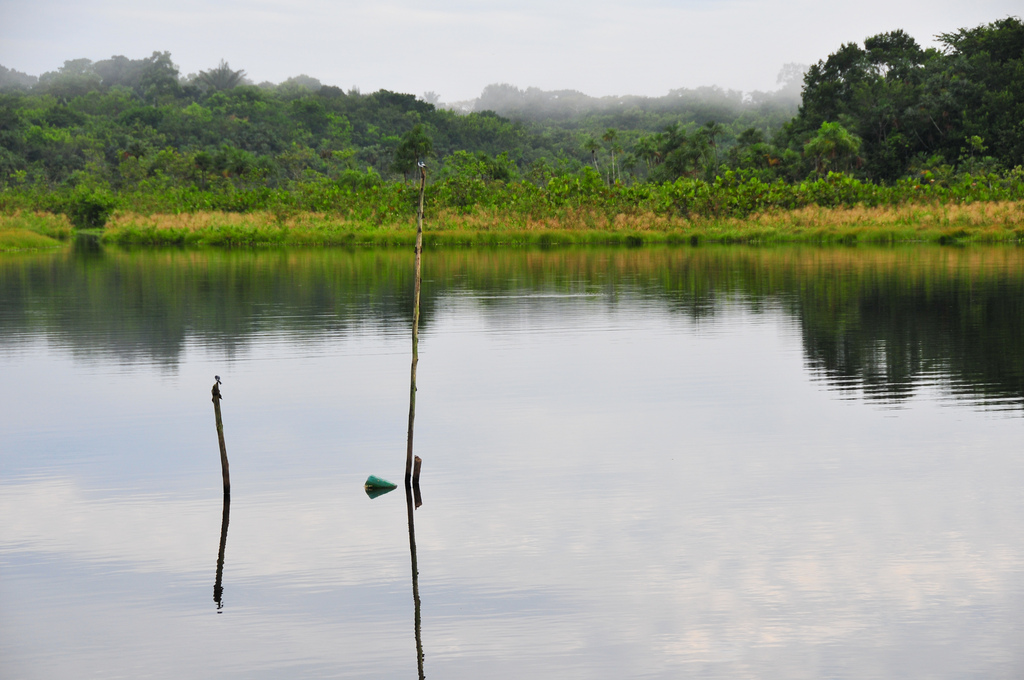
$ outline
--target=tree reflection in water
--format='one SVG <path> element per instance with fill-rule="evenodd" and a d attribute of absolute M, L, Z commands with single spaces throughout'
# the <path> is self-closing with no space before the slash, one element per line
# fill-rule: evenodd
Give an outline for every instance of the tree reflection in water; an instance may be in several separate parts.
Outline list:
<path fill-rule="evenodd" d="M 893 248 L 731 247 L 471 251 L 451 249 L 431 252 L 429 285 L 420 300 L 409 300 L 420 287 L 409 285 L 415 271 L 408 252 L 375 250 L 243 251 L 86 251 L 5 257 L 0 262 L 0 349 L 40 330 L 60 338 L 80 357 L 115 354 L 122 361 L 177 365 L 189 342 L 217 344 L 230 356 L 270 330 L 306 343 L 372 324 L 386 331 L 407 327 L 410 314 L 423 312 L 425 325 L 447 295 L 477 292 L 481 307 L 498 307 L 521 294 L 560 293 L 606 295 L 611 302 L 624 296 L 646 300 L 697 322 L 717 316 L 728 303 L 742 305 L 754 314 L 782 308 L 800 323 L 806 366 L 834 390 L 853 390 L 868 400 L 904 401 L 923 383 L 934 384 L 953 397 L 1000 408 L 1024 408 L 1024 250 L 1008 247 L 949 248 L 919 245 Z M 267 309 L 295 311 L 266 315 Z"/>

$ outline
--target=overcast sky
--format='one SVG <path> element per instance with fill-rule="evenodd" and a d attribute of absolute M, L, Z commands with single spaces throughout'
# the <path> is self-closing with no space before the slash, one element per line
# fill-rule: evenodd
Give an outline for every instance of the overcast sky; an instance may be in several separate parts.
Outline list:
<path fill-rule="evenodd" d="M 0 0 L 0 65 L 35 75 L 58 68 L 64 60 L 85 57 L 97 61 L 118 53 L 134 59 L 169 50 L 182 75 L 213 67 L 223 58 L 235 69 L 245 69 L 251 80 L 276 82 L 303 73 L 346 89 L 355 86 L 366 92 L 382 88 L 409 93 L 437 92 L 443 102 L 475 98 L 487 84 L 500 82 L 551 89 L 576 89 L 592 95 L 631 94 L 659 96 L 674 88 L 713 85 L 747 91 L 776 89 L 776 77 L 784 63 L 814 63 L 844 43 L 901 27 L 927 46 L 933 43 L 933 35 L 1024 13 L 1020 0 L 868 0 L 839 3 L 805 0 L 641 0 L 631 3 L 602 0 L 387 0 L 378 3 L 343 0 Z"/>

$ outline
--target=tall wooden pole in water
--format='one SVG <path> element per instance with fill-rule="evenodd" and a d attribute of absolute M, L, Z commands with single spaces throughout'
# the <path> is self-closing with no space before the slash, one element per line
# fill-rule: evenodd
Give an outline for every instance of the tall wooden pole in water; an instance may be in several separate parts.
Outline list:
<path fill-rule="evenodd" d="M 230 484 L 229 467 L 224 436 L 220 405 L 221 397 L 219 387 L 220 383 L 219 380 L 212 386 L 212 400 L 214 405 L 216 426 L 218 437 L 222 467 L 223 487 L 224 493 L 226 497 L 230 497 Z"/>
<path fill-rule="evenodd" d="M 418 359 L 418 327 L 420 308 L 421 278 L 421 259 L 423 239 L 423 218 L 426 171 L 425 165 L 420 163 L 421 180 L 418 211 L 417 216 L 417 227 L 415 251 L 414 296 L 412 339 L 412 353 L 410 391 L 410 403 L 407 444 L 407 459 L 405 475 L 405 486 L 410 487 L 413 467 L 413 429 L 415 416 L 416 374 Z"/>
<path fill-rule="evenodd" d="M 414 307 L 413 314 L 411 375 L 410 380 L 410 402 L 407 445 L 407 460 L 405 476 L 405 483 L 414 605 L 414 629 L 417 653 L 418 679 L 424 680 L 424 657 L 421 633 L 421 605 L 418 584 L 418 568 L 414 521 L 414 509 L 421 504 L 418 482 L 421 460 L 418 456 L 413 456 L 413 438 L 415 414 L 416 380 L 416 372 L 418 360 L 418 327 L 420 307 L 421 277 L 422 229 L 426 173 L 424 164 L 419 163 L 421 178 L 415 253 Z M 413 473 L 415 459 L 415 476 Z M 413 494 L 415 489 L 415 506 Z"/>

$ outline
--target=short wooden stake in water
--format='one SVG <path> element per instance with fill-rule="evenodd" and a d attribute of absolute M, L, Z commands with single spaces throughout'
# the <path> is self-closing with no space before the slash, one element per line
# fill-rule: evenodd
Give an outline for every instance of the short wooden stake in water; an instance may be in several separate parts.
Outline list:
<path fill-rule="evenodd" d="M 414 498 L 415 508 L 419 508 L 422 504 L 422 499 L 419 485 L 420 469 L 421 471 L 422 459 L 418 456 L 414 456 L 414 466 L 412 482 Z"/>
<path fill-rule="evenodd" d="M 223 487 L 224 495 L 230 496 L 230 485 L 229 466 L 226 449 L 220 405 L 221 397 L 218 380 L 213 386 L 212 391 L 212 399 L 214 406 L 215 415 L 222 467 Z"/>

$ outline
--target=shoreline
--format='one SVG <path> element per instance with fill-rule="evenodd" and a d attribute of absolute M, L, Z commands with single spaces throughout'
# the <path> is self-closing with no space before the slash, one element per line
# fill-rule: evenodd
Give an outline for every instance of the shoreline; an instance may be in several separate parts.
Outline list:
<path fill-rule="evenodd" d="M 1024 241 L 1024 200 L 947 204 L 931 202 L 874 207 L 861 206 L 824 208 L 814 205 L 792 210 L 775 210 L 740 218 L 668 217 L 652 213 L 610 214 L 584 209 L 537 217 L 524 214 L 480 209 L 467 213 L 444 210 L 426 217 L 423 240 L 426 246 L 539 247 L 583 245 L 598 245 L 803 244 L 831 245 L 923 243 L 948 244 L 1015 244 Z M 378 223 L 349 219 L 330 213 L 300 212 L 288 216 L 264 212 L 233 213 L 210 211 L 173 214 L 114 213 L 102 230 L 76 231 L 64 215 L 42 212 L 0 215 L 0 250 L 13 251 L 61 247 L 69 244 L 77 233 L 95 233 L 103 244 L 127 246 L 210 246 L 214 247 L 329 246 L 371 247 L 410 246 L 415 243 L 415 218 Z"/>

